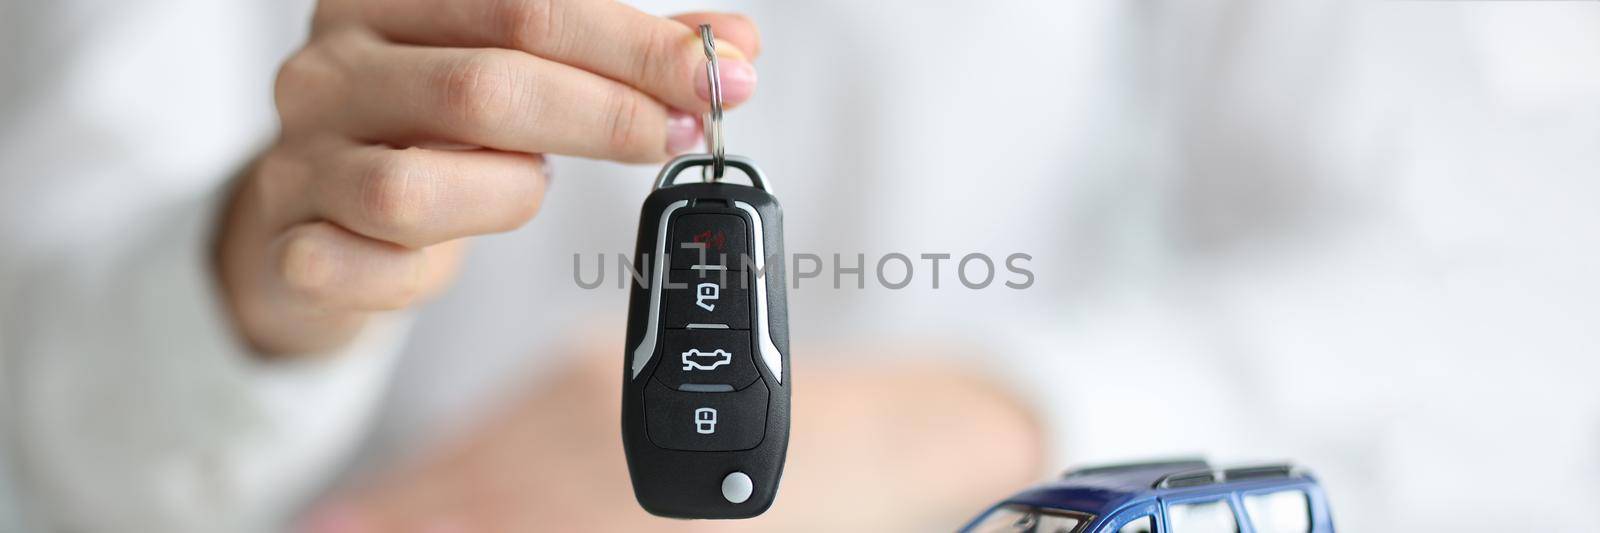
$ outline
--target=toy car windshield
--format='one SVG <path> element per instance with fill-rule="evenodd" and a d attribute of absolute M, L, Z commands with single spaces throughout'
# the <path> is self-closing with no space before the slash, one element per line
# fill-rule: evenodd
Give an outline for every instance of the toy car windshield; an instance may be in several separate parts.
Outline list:
<path fill-rule="evenodd" d="M 1037 508 L 1021 505 L 1010 505 L 996 508 L 977 522 L 976 526 L 971 529 L 974 533 L 1075 533 L 1085 524 L 1094 518 L 1090 515 Z"/>

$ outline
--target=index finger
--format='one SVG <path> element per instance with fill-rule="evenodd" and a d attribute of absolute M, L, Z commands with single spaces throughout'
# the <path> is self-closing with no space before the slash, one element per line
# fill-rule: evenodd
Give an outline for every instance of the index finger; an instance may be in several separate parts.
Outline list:
<path fill-rule="evenodd" d="M 696 31 L 677 21 L 649 15 L 623 4 L 606 0 L 463 0 L 444 2 L 433 0 L 390 0 L 383 2 L 359 2 L 349 7 L 353 16 L 388 39 L 413 44 L 462 47 L 493 47 L 514 49 L 587 70 L 637 88 L 674 108 L 701 113 L 709 108 L 704 81 L 705 56 Z M 718 47 L 725 104 L 731 107 L 749 98 L 755 84 L 754 70 L 737 47 Z M 726 28 L 721 33 L 740 36 L 743 41 L 756 34 L 753 23 L 744 17 L 699 13 L 691 19 L 713 24 L 713 29 Z"/>

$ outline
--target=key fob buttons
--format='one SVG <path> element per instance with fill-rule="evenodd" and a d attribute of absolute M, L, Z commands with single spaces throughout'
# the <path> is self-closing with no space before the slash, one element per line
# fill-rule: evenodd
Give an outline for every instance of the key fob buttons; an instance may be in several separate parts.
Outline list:
<path fill-rule="evenodd" d="M 643 206 L 636 254 L 638 271 L 631 295 L 623 388 L 623 441 L 636 498 L 644 509 L 656 515 L 683 518 L 745 518 L 762 514 L 775 500 L 787 451 L 789 429 L 788 336 L 784 270 L 780 260 L 768 265 L 764 259 L 782 257 L 782 212 L 759 170 L 745 158 L 728 157 L 727 165 L 744 173 L 751 183 L 672 183 L 681 171 L 707 163 L 706 156 L 692 155 L 678 158 L 666 166 Z"/>

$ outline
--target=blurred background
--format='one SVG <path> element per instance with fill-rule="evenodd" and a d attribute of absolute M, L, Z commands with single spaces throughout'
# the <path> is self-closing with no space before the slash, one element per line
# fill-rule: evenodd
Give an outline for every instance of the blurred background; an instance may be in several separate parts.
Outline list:
<path fill-rule="evenodd" d="M 1214 2 L 641 2 L 652 14 L 721 8 L 745 12 L 761 26 L 760 90 L 725 122 L 729 151 L 754 158 L 768 172 L 785 209 L 788 251 L 824 257 L 823 277 L 802 280 L 789 294 L 797 398 L 821 371 L 847 373 L 862 361 L 938 357 L 989 374 L 1033 414 L 1044 439 L 1040 481 L 1069 464 L 1193 454 L 1224 460 L 1291 459 L 1320 473 L 1342 530 L 1596 531 L 1591 505 L 1600 495 L 1600 181 L 1600 8 L 1574 2 Z M 37 337 L 72 337 L 70 325 L 41 326 L 30 306 L 45 299 L 26 273 L 78 248 L 133 243 L 126 222 L 162 217 L 233 176 L 274 134 L 271 83 L 277 64 L 304 40 L 309 2 L 250 3 L 246 8 L 196 0 L 6 4 L 0 6 L 0 227 L 7 305 L 0 343 L 10 403 Z M 538 220 L 515 232 L 477 239 L 455 288 L 414 315 L 369 427 L 349 429 L 358 441 L 317 483 L 336 488 L 443 446 L 588 351 L 619 365 L 628 291 L 616 288 L 614 264 L 600 289 L 574 283 L 574 257 L 630 253 L 654 168 L 556 157 L 553 182 Z M 1032 287 L 966 289 L 946 261 L 937 290 L 921 260 L 913 284 L 897 291 L 874 283 L 872 263 L 887 253 L 1031 254 Z M 22 428 L 10 430 L 10 488 L 0 490 L 0 518 L 50 512 L 37 500 Z M 940 519 L 884 529 L 951 528 L 1006 492 L 928 513 Z M 866 288 L 832 286 L 833 254 L 868 260 Z"/>

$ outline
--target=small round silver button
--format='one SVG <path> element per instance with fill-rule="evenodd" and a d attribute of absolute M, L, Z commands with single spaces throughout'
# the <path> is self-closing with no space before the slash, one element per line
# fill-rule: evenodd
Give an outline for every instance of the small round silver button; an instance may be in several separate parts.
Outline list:
<path fill-rule="evenodd" d="M 725 477 L 722 482 L 721 487 L 722 494 L 727 501 L 736 504 L 746 502 L 753 492 L 753 483 L 749 476 L 741 472 L 733 472 Z"/>

